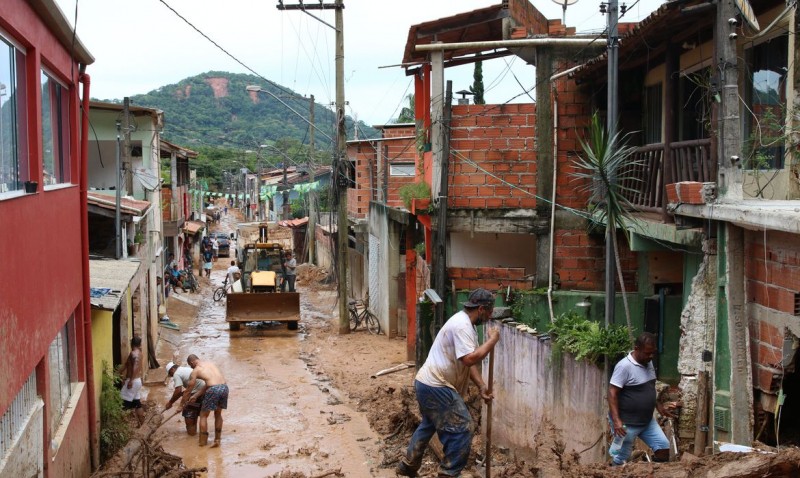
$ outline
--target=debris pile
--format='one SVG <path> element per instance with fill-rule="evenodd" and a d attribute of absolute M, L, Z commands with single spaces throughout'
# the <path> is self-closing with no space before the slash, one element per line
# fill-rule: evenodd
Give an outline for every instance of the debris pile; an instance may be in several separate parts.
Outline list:
<path fill-rule="evenodd" d="M 327 283 L 327 281 L 329 274 L 327 270 L 312 264 L 305 263 L 297 266 L 296 270 L 297 278 L 297 285 L 314 285 L 322 283 Z"/>

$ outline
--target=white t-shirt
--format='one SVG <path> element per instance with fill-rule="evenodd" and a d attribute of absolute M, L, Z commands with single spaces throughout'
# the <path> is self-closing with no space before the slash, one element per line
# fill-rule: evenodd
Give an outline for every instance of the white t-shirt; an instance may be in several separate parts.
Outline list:
<path fill-rule="evenodd" d="M 233 274 L 237 273 L 241 273 L 241 271 L 239 267 L 235 265 L 231 265 L 227 270 L 227 272 L 228 284 L 231 285 L 235 282 Z"/>
<path fill-rule="evenodd" d="M 172 378 L 173 384 L 175 388 L 188 386 L 190 379 L 191 374 L 193 369 L 187 366 L 180 366 L 174 373 Z M 198 390 L 206 384 L 202 379 L 197 379 L 194 387 L 191 393 L 193 394 Z"/>
<path fill-rule="evenodd" d="M 212 248 L 214 250 L 218 250 L 219 246 L 218 242 L 216 238 L 215 238 L 211 240 Z"/>
<path fill-rule="evenodd" d="M 459 359 L 473 352 L 479 346 L 477 332 L 468 315 L 462 310 L 448 319 L 437 335 L 432 346 L 426 361 L 417 374 L 416 380 L 433 387 L 448 387 L 460 393 L 465 391 L 469 378 L 469 367 L 465 366 Z"/>

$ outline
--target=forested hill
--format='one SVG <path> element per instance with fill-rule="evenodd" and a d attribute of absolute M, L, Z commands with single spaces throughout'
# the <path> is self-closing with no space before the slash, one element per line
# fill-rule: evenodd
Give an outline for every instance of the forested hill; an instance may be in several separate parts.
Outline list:
<path fill-rule="evenodd" d="M 185 79 L 176 84 L 166 85 L 146 94 L 131 96 L 131 104 L 159 109 L 165 112 L 165 124 L 163 136 L 166 140 L 188 148 L 198 148 L 202 146 L 213 146 L 237 149 L 254 149 L 260 144 L 285 138 L 292 138 L 308 145 L 309 124 L 268 93 L 246 91 L 247 85 L 257 85 L 273 94 L 305 118 L 309 119 L 310 100 L 285 88 L 273 85 L 253 75 L 211 71 Z M 331 138 L 335 138 L 334 129 L 334 112 L 315 98 L 315 123 L 317 130 L 315 145 L 317 149 L 332 149 Z M 360 122 L 358 136 L 362 138 L 379 137 L 378 131 Z M 354 129 L 352 118 L 346 117 L 347 139 L 353 139 Z"/>

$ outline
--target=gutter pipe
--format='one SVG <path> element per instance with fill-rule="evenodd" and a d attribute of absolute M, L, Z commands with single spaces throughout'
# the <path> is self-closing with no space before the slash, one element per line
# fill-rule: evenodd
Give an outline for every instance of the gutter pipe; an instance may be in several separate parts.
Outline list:
<path fill-rule="evenodd" d="M 553 160 L 552 183 L 551 209 L 550 224 L 550 236 L 548 282 L 547 294 L 550 318 L 551 323 L 555 321 L 553 306 L 553 279 L 555 231 L 555 218 L 556 198 L 557 176 L 558 131 L 558 105 L 556 88 L 552 81 L 559 76 L 566 74 L 568 72 L 562 72 L 550 77 L 553 94 Z"/>
<path fill-rule="evenodd" d="M 95 398 L 93 351 L 91 325 L 90 280 L 89 257 L 88 208 L 88 140 L 89 122 L 90 76 L 85 73 L 85 65 L 81 65 L 79 78 L 79 82 L 83 84 L 80 149 L 80 197 L 82 249 L 83 307 L 84 321 L 83 332 L 88 400 L 89 433 L 91 465 L 92 469 L 97 469 L 99 462 L 96 445 L 98 444 L 97 413 Z"/>

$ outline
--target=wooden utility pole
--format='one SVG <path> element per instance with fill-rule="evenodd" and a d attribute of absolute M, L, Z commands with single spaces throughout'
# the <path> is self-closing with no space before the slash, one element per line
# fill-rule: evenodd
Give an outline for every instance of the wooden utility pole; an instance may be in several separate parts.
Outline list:
<path fill-rule="evenodd" d="M 334 29 L 336 33 L 335 46 L 336 97 L 335 101 L 337 126 L 336 146 L 333 175 L 338 193 L 337 236 L 337 256 L 336 261 L 338 284 L 339 334 L 346 334 L 350 333 L 349 326 L 347 284 L 348 258 L 348 216 L 347 211 L 348 169 L 346 165 L 346 147 L 344 77 L 343 0 L 336 0 L 334 4 L 316 3 L 311 3 L 288 5 L 279 0 L 278 10 L 300 10 L 326 25 Z M 335 9 L 335 26 L 332 26 L 310 13 L 309 10 L 326 10 Z"/>
<path fill-rule="evenodd" d="M 129 97 L 125 97 L 123 101 L 123 164 L 125 187 L 126 195 L 133 195 L 133 174 L 130 139 L 131 137 L 130 104 Z"/>
<path fill-rule="evenodd" d="M 315 242 L 316 220 L 316 193 L 313 188 L 308 191 L 309 213 L 309 219 L 307 232 L 308 252 L 308 261 L 311 265 L 315 263 Z M 309 183 L 313 184 L 315 181 L 315 167 L 314 163 L 315 139 L 315 98 L 313 94 L 310 97 L 310 129 L 309 148 L 308 165 Z"/>

